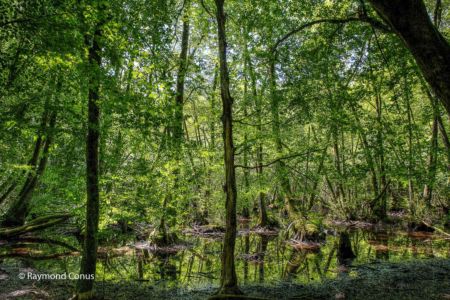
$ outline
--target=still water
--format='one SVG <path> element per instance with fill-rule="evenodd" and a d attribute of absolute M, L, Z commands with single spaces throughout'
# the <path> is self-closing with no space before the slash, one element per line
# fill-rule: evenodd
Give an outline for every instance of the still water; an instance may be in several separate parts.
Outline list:
<path fill-rule="evenodd" d="M 241 284 L 291 282 L 300 283 L 317 282 L 327 278 L 334 278 L 338 276 L 352 276 L 352 266 L 371 263 L 378 260 L 393 261 L 404 261 L 410 259 L 433 258 L 450 258 L 450 240 L 430 233 L 409 233 L 400 230 L 388 229 L 377 231 L 363 229 L 345 230 L 343 228 L 329 231 L 324 240 L 311 249 L 297 249 L 284 238 L 284 232 L 269 236 L 242 230 L 237 238 L 236 249 L 236 270 Z M 100 248 L 96 281 L 135 281 L 162 288 L 199 288 L 218 285 L 220 273 L 221 236 L 209 237 L 187 234 L 182 236 L 187 245 L 173 249 L 172 253 L 157 253 L 147 250 L 144 243 L 123 242 L 119 245 Z M 27 258 L 22 256 L 33 247 L 33 253 L 47 254 L 51 251 L 67 251 L 60 247 L 37 244 L 33 246 L 20 244 L 13 247 L 0 244 L 0 269 L 15 267 L 42 273 L 78 273 L 80 256 L 72 254 L 56 258 L 37 259 Z M 352 256 L 342 254 L 344 245 L 351 248 Z"/>

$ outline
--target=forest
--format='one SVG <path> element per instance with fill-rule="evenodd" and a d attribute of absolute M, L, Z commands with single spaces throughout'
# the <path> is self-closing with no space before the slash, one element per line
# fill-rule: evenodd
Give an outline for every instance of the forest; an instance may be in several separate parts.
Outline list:
<path fill-rule="evenodd" d="M 450 0 L 13 0 L 0 0 L 0 299 L 450 299 Z"/>

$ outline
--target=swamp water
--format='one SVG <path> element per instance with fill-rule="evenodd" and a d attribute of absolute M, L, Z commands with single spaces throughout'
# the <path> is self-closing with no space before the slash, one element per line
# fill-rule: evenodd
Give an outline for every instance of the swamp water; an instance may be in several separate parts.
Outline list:
<path fill-rule="evenodd" d="M 308 249 L 297 249 L 288 241 L 283 238 L 284 232 L 273 235 L 263 235 L 241 230 L 236 242 L 236 268 L 240 285 L 259 284 L 275 285 L 282 283 L 298 283 L 305 284 L 343 276 L 357 276 L 357 266 L 363 266 L 380 260 L 394 262 L 412 259 L 443 258 L 450 258 L 450 240 L 431 233 L 408 233 L 404 231 L 392 230 L 375 231 L 363 229 L 341 231 L 331 231 L 320 244 L 320 248 Z M 131 281 L 141 285 L 163 289 L 200 289 L 218 286 L 220 275 L 220 257 L 222 240 L 220 236 L 210 237 L 186 234 L 181 237 L 188 245 L 174 249 L 171 253 L 156 253 L 147 249 L 144 243 L 130 244 L 119 247 L 102 247 L 99 252 L 96 282 L 122 282 Z M 48 253 L 61 253 L 68 250 L 58 246 L 17 244 L 13 247 L 0 243 L 0 290 L 12 278 L 17 278 L 20 272 L 65 274 L 78 274 L 80 255 L 67 255 L 53 259 Z M 342 242 L 346 235 L 355 258 L 342 258 Z M 36 258 L 23 257 L 31 248 Z M 31 284 L 32 279 L 23 279 L 23 285 Z M 48 255 L 37 260 L 38 254 Z"/>

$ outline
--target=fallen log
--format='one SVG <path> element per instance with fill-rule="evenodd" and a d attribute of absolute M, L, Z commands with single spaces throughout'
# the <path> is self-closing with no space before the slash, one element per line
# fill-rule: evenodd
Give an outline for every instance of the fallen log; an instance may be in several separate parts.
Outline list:
<path fill-rule="evenodd" d="M 450 234 L 441 229 L 437 227 L 433 226 L 430 224 L 424 221 L 421 222 L 424 224 L 424 225 L 429 227 L 448 237 L 450 237 Z"/>
<path fill-rule="evenodd" d="M 2 254 L 0 254 L 0 259 L 9 258 L 23 258 L 35 260 L 48 260 L 57 259 L 69 256 L 73 256 L 80 255 L 80 252 L 66 252 L 62 253 L 46 254 L 41 254 L 40 252 L 32 251 L 28 251 L 24 252 L 14 252 Z"/>
<path fill-rule="evenodd" d="M 75 252 L 79 251 L 78 249 L 74 247 L 69 244 L 62 241 L 46 238 L 32 237 L 27 236 L 23 237 L 17 237 L 13 239 L 6 240 L 6 243 L 1 243 L 0 241 L 0 244 L 5 245 L 11 245 L 13 246 L 17 244 L 46 244 L 59 246 L 64 247 L 70 250 Z"/>
<path fill-rule="evenodd" d="M 55 225 L 64 222 L 72 216 L 69 214 L 58 214 L 54 215 L 39 217 L 32 220 L 21 226 L 8 228 L 0 228 L 0 238 L 7 238 L 16 237 L 26 233 L 44 229 Z"/>

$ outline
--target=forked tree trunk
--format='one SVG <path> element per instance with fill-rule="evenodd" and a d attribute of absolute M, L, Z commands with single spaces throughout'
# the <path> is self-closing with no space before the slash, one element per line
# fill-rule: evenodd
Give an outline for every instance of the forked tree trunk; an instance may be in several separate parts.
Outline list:
<path fill-rule="evenodd" d="M 219 61 L 220 65 L 220 79 L 221 95 L 223 107 L 222 121 L 223 125 L 224 158 L 226 178 L 224 188 L 226 195 L 226 226 L 221 263 L 221 285 L 218 294 L 242 294 L 238 286 L 234 256 L 237 225 L 236 210 L 237 196 L 234 159 L 233 130 L 232 108 L 233 100 L 230 94 L 229 85 L 229 74 L 226 53 L 227 49 L 225 24 L 226 22 L 224 10 L 224 0 L 215 0 L 218 31 Z"/>

